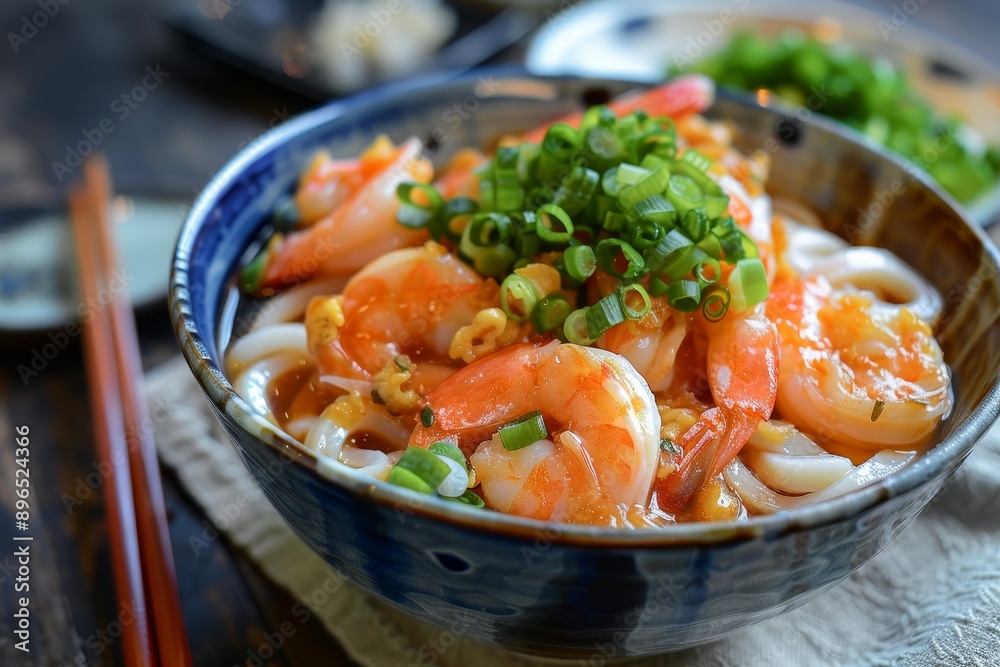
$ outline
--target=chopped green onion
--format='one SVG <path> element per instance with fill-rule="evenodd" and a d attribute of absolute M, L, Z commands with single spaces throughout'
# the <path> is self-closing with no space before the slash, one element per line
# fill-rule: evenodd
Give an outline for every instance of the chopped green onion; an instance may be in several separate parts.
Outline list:
<path fill-rule="evenodd" d="M 765 268 L 759 258 L 747 258 L 738 261 L 729 277 L 728 287 L 732 297 L 732 306 L 736 312 L 741 312 L 765 300 L 769 292 Z"/>
<path fill-rule="evenodd" d="M 551 293 L 540 300 L 532 311 L 531 318 L 536 330 L 542 334 L 561 326 L 571 311 L 571 306 L 565 297 Z"/>
<path fill-rule="evenodd" d="M 480 247 L 473 243 L 471 237 L 472 227 L 471 223 L 465 226 L 458 246 L 460 253 L 472 261 L 474 267 L 481 275 L 499 278 L 507 273 L 517 257 L 513 249 L 506 244 L 502 243 L 486 248 Z"/>
<path fill-rule="evenodd" d="M 678 227 L 684 231 L 686 236 L 696 243 L 704 238 L 708 232 L 710 222 L 704 207 L 699 207 L 685 212 L 678 222 Z"/>
<path fill-rule="evenodd" d="M 687 149 L 681 158 L 681 160 L 691 165 L 702 172 L 707 172 L 711 165 L 711 160 L 696 150 L 692 149 Z"/>
<path fill-rule="evenodd" d="M 268 264 L 270 259 L 270 245 L 268 245 L 251 260 L 243 269 L 240 276 L 242 285 L 244 292 L 250 294 L 256 292 L 259 288 L 264 276 Z"/>
<path fill-rule="evenodd" d="M 578 132 L 570 126 L 564 123 L 556 123 L 548 129 L 542 142 L 537 165 L 537 178 L 543 183 L 552 183 L 558 180 L 559 174 L 567 169 L 574 154 L 580 146 L 581 140 Z"/>
<path fill-rule="evenodd" d="M 574 311 L 567 317 L 563 325 L 563 332 L 568 342 L 584 346 L 592 344 L 597 338 L 589 335 L 589 328 L 586 317 L 589 308 L 585 307 Z"/>
<path fill-rule="evenodd" d="M 466 197 L 456 197 L 445 202 L 441 208 L 439 215 L 430 221 L 428 227 L 432 236 L 437 241 L 446 240 L 453 243 L 459 243 L 465 228 L 471 221 L 473 215 L 479 211 L 479 204 L 473 199 Z"/>
<path fill-rule="evenodd" d="M 394 358 L 394 362 L 396 366 L 399 370 L 403 372 L 407 372 L 411 369 L 403 362 L 401 360 L 402 357 L 398 356 Z"/>
<path fill-rule="evenodd" d="M 456 502 L 478 508 L 484 508 L 485 504 L 484 500 L 474 492 L 470 490 L 466 490 L 462 495 L 455 497 L 441 497 L 445 500 Z"/>
<path fill-rule="evenodd" d="M 537 235 L 541 240 L 551 244 L 567 243 L 571 239 L 574 229 L 573 224 L 568 214 L 560 207 L 554 204 L 546 204 L 538 209 L 537 215 L 536 228 Z"/>
<path fill-rule="evenodd" d="M 713 285 L 703 292 L 702 305 L 702 312 L 705 318 L 710 322 L 717 322 L 723 319 L 729 308 L 731 300 L 731 296 L 729 291 L 726 287 L 719 285 Z"/>
<path fill-rule="evenodd" d="M 701 289 L 697 282 L 688 280 L 680 280 L 669 285 L 666 295 L 672 308 L 681 312 L 692 312 L 698 309 L 701 301 Z"/>
<path fill-rule="evenodd" d="M 519 179 L 517 167 L 519 162 L 520 147 L 500 146 L 494 159 L 495 168 L 494 172 L 495 192 L 495 206 L 498 211 L 511 211 L 521 209 L 524 201 L 524 192 Z"/>
<path fill-rule="evenodd" d="M 500 299 L 501 307 L 509 319 L 519 323 L 525 322 L 530 316 L 540 297 L 533 282 L 517 274 L 510 274 L 502 282 L 500 288 Z"/>
<path fill-rule="evenodd" d="M 713 232 L 709 232 L 697 243 L 698 247 L 715 260 L 722 260 L 722 248 L 718 238 Z"/>
<path fill-rule="evenodd" d="M 682 174 L 675 174 L 670 176 L 666 191 L 668 201 L 682 214 L 700 206 L 704 206 L 704 194 L 701 188 L 693 179 Z"/>
<path fill-rule="evenodd" d="M 390 483 L 422 493 L 430 495 L 435 494 L 439 486 L 451 472 L 451 468 L 436 455 L 428 450 L 415 446 L 409 446 L 390 471 L 387 480 Z"/>
<path fill-rule="evenodd" d="M 626 227 L 629 221 L 627 215 L 625 214 L 614 211 L 609 211 L 604 214 L 602 225 L 602 229 L 610 233 L 617 233 Z"/>
<path fill-rule="evenodd" d="M 620 203 L 625 209 L 629 209 L 645 199 L 654 195 L 662 194 L 667 187 L 671 178 L 670 173 L 664 165 L 660 165 L 648 173 L 646 177 L 636 183 L 621 189 L 618 196 Z"/>
<path fill-rule="evenodd" d="M 595 248 L 596 262 L 598 267 L 603 271 L 616 278 L 628 280 L 633 280 L 642 276 L 646 269 L 644 260 L 641 254 L 637 251 L 627 242 L 618 238 L 609 238 L 600 240 Z M 620 268 L 622 262 L 626 263 L 624 268 Z"/>
<path fill-rule="evenodd" d="M 475 246 L 482 247 L 492 247 L 504 242 L 509 238 L 512 232 L 512 225 L 511 220 L 506 214 L 490 212 L 491 213 L 481 213 L 474 215 L 471 221 L 470 239 Z"/>
<path fill-rule="evenodd" d="M 399 224 L 412 229 L 418 229 L 426 227 L 432 218 L 436 216 L 443 203 L 443 198 L 432 185 L 409 183 L 400 183 L 396 189 L 396 197 L 400 204 L 396 219 Z M 422 201 L 414 197 L 416 193 Z"/>
<path fill-rule="evenodd" d="M 428 451 L 440 456 L 448 458 L 458 464 L 463 470 L 468 471 L 468 463 L 462 451 L 455 445 L 446 441 L 439 441 L 432 444 L 428 447 Z"/>
<path fill-rule="evenodd" d="M 525 183 L 531 180 L 534 168 L 537 162 L 537 157 L 540 151 L 540 146 L 536 144 L 528 142 L 522 142 L 519 146 L 520 150 L 516 169 L 518 178 L 520 182 Z"/>
<path fill-rule="evenodd" d="M 625 317 L 632 320 L 639 320 L 646 316 L 651 310 L 651 299 L 645 288 L 641 284 L 635 283 L 621 286 L 619 295 Z"/>
<path fill-rule="evenodd" d="M 695 245 L 689 244 L 668 257 L 660 273 L 670 280 L 673 281 L 683 278 L 693 271 L 696 267 L 705 262 L 712 259 Z"/>
<path fill-rule="evenodd" d="M 509 451 L 515 451 L 536 443 L 547 438 L 548 434 L 541 412 L 536 410 L 520 417 L 499 428 L 498 434 L 505 449 Z"/>
<path fill-rule="evenodd" d="M 683 254 L 688 253 L 693 242 L 680 231 L 675 229 L 668 232 L 654 247 L 647 249 L 644 255 L 647 266 L 652 273 L 657 274 L 661 272 L 665 266 L 674 262 Z"/>
<path fill-rule="evenodd" d="M 666 228 L 650 220 L 640 220 L 631 224 L 628 239 L 629 243 L 634 247 L 640 250 L 644 250 L 655 246 L 666 233 Z"/>
<path fill-rule="evenodd" d="M 563 256 L 564 267 L 568 275 L 575 280 L 583 281 L 590 277 L 596 270 L 596 257 L 593 248 L 588 245 L 579 245 L 577 246 L 572 246 L 566 250 Z"/>
<path fill-rule="evenodd" d="M 589 339 L 596 339 L 609 328 L 626 320 L 620 297 L 616 292 L 604 297 L 588 309 L 585 314 Z"/>
<path fill-rule="evenodd" d="M 667 228 L 673 225 L 677 220 L 677 214 L 674 208 L 662 195 L 656 194 L 642 200 L 633 206 L 628 213 L 629 219 L 637 221 L 648 221 Z"/>
<path fill-rule="evenodd" d="M 721 277 L 721 267 L 719 262 L 715 259 L 707 255 L 693 268 L 693 274 L 699 285 L 703 289 L 712 284 L 716 283 Z"/>
<path fill-rule="evenodd" d="M 596 171 L 578 165 L 572 168 L 567 176 L 562 181 L 552 198 L 552 204 L 559 206 L 568 216 L 575 216 L 584 210 L 591 200 L 597 189 L 600 177 Z"/>
<path fill-rule="evenodd" d="M 420 412 L 420 417 L 422 425 L 426 428 L 430 428 L 434 422 L 434 414 L 429 406 L 425 406 Z"/>

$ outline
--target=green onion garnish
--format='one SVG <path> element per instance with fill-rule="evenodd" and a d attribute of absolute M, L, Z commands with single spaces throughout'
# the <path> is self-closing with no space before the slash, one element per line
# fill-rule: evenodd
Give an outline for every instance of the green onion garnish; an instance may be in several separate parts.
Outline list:
<path fill-rule="evenodd" d="M 567 341 L 578 345 L 591 345 L 597 338 L 589 335 L 589 327 L 586 316 L 589 308 L 581 308 L 572 312 L 566 319 L 563 325 L 563 332 Z"/>
<path fill-rule="evenodd" d="M 562 208 L 555 204 L 547 204 L 540 207 L 537 212 L 536 233 L 542 241 L 552 244 L 567 243 L 573 235 L 574 226 L 568 214 Z"/>
<path fill-rule="evenodd" d="M 564 267 L 568 275 L 575 280 L 579 281 L 583 281 L 590 277 L 596 270 L 596 257 L 593 248 L 588 245 L 581 245 L 577 246 L 572 246 L 566 250 L 563 256 Z"/>
<path fill-rule="evenodd" d="M 545 333 L 561 326 L 571 312 L 571 307 L 568 301 L 563 296 L 552 294 L 541 299 L 532 311 L 531 318 L 536 330 L 540 333 Z"/>
<path fill-rule="evenodd" d="M 688 280 L 680 280 L 669 285 L 667 289 L 666 295 L 672 308 L 681 312 L 692 312 L 698 309 L 701 302 L 701 289 L 697 282 Z"/>
<path fill-rule="evenodd" d="M 512 230 L 512 224 L 510 218 L 505 214 L 491 212 L 477 214 L 472 217 L 471 222 L 470 239 L 473 244 L 479 247 L 492 247 L 504 242 L 510 237 Z"/>
<path fill-rule="evenodd" d="M 690 164 L 702 172 L 707 172 L 711 165 L 711 161 L 705 156 L 696 150 L 692 149 L 687 149 L 681 159 L 683 161 Z"/>
<path fill-rule="evenodd" d="M 468 464 L 464 455 L 458 447 L 451 443 L 444 441 L 439 441 L 432 444 L 428 447 L 428 451 L 438 455 L 444 456 L 451 459 L 462 466 L 463 469 L 468 470 Z"/>
<path fill-rule="evenodd" d="M 738 260 L 728 280 L 728 287 L 732 297 L 732 306 L 737 312 L 741 312 L 765 300 L 769 294 L 766 272 L 762 262 L 757 257 Z"/>
<path fill-rule="evenodd" d="M 710 322 L 717 322 L 722 320 L 729 308 L 731 300 L 731 296 L 729 291 L 726 287 L 719 285 L 713 285 L 703 292 L 702 303 L 702 312 L 705 318 Z"/>
<path fill-rule="evenodd" d="M 704 205 L 704 193 L 694 179 L 682 174 L 676 174 L 670 177 L 667 189 L 667 199 L 682 214 L 698 207 Z"/>
<path fill-rule="evenodd" d="M 621 287 L 619 296 L 621 301 L 624 314 L 629 320 L 637 320 L 646 316 L 651 310 L 651 299 L 645 288 L 640 283 L 632 283 Z"/>
<path fill-rule="evenodd" d="M 433 412 L 429 406 L 425 406 L 420 412 L 420 419 L 422 424 L 425 428 L 429 428 L 433 425 L 435 418 Z"/>
<path fill-rule="evenodd" d="M 390 471 L 387 482 L 422 493 L 430 495 L 436 493 L 437 489 L 451 471 L 450 467 L 435 454 L 421 447 L 409 446 Z"/>
<path fill-rule="evenodd" d="M 629 280 L 635 280 L 642 276 L 646 269 L 645 262 L 642 255 L 626 241 L 618 238 L 610 238 L 599 241 L 595 249 L 596 264 L 603 271 L 614 277 Z"/>
<path fill-rule="evenodd" d="M 608 329 L 624 321 L 625 316 L 620 297 L 616 292 L 605 296 L 587 310 L 585 314 L 589 338 L 595 339 Z"/>
<path fill-rule="evenodd" d="M 455 497 L 441 497 L 445 500 L 456 502 L 478 508 L 485 508 L 485 501 L 478 495 L 471 490 L 467 490 L 462 495 Z"/>
<path fill-rule="evenodd" d="M 536 410 L 520 417 L 499 428 L 498 433 L 504 448 L 509 451 L 516 451 L 547 438 L 548 434 L 541 412 Z"/>
<path fill-rule="evenodd" d="M 508 318 L 518 323 L 524 322 L 529 318 L 539 299 L 538 291 L 533 282 L 517 274 L 510 274 L 504 280 L 500 287 L 500 306 Z"/>
<path fill-rule="evenodd" d="M 251 260 L 243 269 L 240 276 L 240 281 L 244 291 L 249 294 L 256 292 L 259 288 L 264 276 L 270 257 L 270 245 L 268 245 Z"/>
<path fill-rule="evenodd" d="M 426 227 L 432 218 L 436 216 L 443 203 L 443 199 L 438 191 L 430 185 L 411 183 L 400 183 L 396 189 L 396 196 L 400 204 L 396 217 L 398 223 L 408 228 L 417 229 Z"/>

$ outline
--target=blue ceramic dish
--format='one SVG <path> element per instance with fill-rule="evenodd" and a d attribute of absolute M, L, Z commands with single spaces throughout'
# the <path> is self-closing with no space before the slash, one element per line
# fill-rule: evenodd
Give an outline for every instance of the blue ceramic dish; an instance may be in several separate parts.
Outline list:
<path fill-rule="evenodd" d="M 320 467 L 312 454 L 270 424 L 237 395 L 221 369 L 230 323 L 220 321 L 227 289 L 278 198 L 292 189 L 299 170 L 319 146 L 341 155 L 355 155 L 379 132 L 398 140 L 414 135 L 426 138 L 440 160 L 462 145 L 487 145 L 502 132 L 524 130 L 588 102 L 598 102 L 635 86 L 622 82 L 483 72 L 387 87 L 307 113 L 269 132 L 233 159 L 210 183 L 192 210 L 179 239 L 172 278 L 170 312 L 183 353 L 233 439 L 245 463 L 276 508 L 311 547 L 364 588 L 421 619 L 517 651 L 580 660 L 661 653 L 703 643 L 798 606 L 837 584 L 897 536 L 945 482 L 996 418 L 1000 401 L 1000 287 L 997 251 L 939 189 L 849 131 L 818 119 L 788 118 L 749 100 L 721 97 L 709 115 L 732 120 L 742 148 L 773 146 L 772 193 L 796 200 L 818 212 L 827 226 L 862 243 L 885 246 L 923 273 L 945 296 L 947 311 L 938 335 L 956 379 L 956 406 L 934 449 L 901 472 L 849 495 L 811 507 L 736 523 L 682 525 L 661 530 L 627 531 L 545 524 L 418 497 L 343 467 Z"/>

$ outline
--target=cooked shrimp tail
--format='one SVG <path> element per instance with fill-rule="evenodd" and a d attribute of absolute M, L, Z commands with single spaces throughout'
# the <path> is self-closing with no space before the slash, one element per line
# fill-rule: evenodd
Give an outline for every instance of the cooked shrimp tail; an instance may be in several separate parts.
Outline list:
<path fill-rule="evenodd" d="M 694 425 L 683 434 L 677 444 L 684 453 L 676 471 L 664 479 L 666 483 L 661 489 L 661 497 L 672 503 L 683 504 L 709 479 L 719 474 L 734 458 L 753 434 L 760 423 L 771 415 L 777 395 L 779 343 L 775 326 L 763 316 L 763 308 L 759 305 L 755 310 L 729 316 L 710 335 L 708 349 L 708 379 L 716 406 L 705 411 Z"/>

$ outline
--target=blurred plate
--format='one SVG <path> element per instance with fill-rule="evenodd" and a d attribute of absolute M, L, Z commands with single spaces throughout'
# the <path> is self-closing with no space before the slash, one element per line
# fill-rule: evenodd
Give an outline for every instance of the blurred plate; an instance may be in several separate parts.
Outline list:
<path fill-rule="evenodd" d="M 0 211 L 0 331 L 21 332 L 57 329 L 79 319 L 86 306 L 79 300 L 77 269 L 70 223 L 64 212 L 37 208 L 20 208 Z M 115 199 L 112 209 L 118 249 L 123 265 L 119 280 L 126 285 L 134 306 L 139 307 L 155 304 L 166 296 L 173 248 L 189 201 L 170 199 L 120 196 Z"/>
<path fill-rule="evenodd" d="M 942 115 L 954 114 L 992 143 L 1000 145 L 1000 69 L 950 41 L 909 24 L 898 30 L 890 17 L 838 2 L 822 1 L 795 4 L 770 0 L 678 0 L 668 3 L 643 2 L 636 0 L 600 0 L 569 8 L 539 30 L 529 48 L 525 62 L 531 71 L 541 74 L 573 74 L 583 76 L 628 78 L 646 82 L 663 80 L 668 65 L 682 58 L 698 59 L 722 47 L 730 36 L 743 29 L 769 38 L 793 27 L 809 32 L 818 25 L 840 33 L 840 41 L 868 56 L 884 56 L 905 73 L 914 89 L 923 94 Z M 998 187 L 965 206 L 971 217 L 985 225 L 995 220 L 1000 210 L 1000 183 Z"/>
<path fill-rule="evenodd" d="M 191 40 L 210 56 L 291 91 L 320 100 L 352 92 L 357 88 L 337 84 L 311 59 L 310 30 L 324 4 L 322 0 L 261 0 L 257 2 L 242 2 L 238 0 L 200 0 L 196 2 L 175 2 L 164 16 L 164 21 Z M 517 42 L 539 24 L 538 14 L 515 6 L 503 7 L 471 3 L 463 3 L 453 8 L 457 15 L 457 30 L 437 52 L 402 77 L 437 70 L 465 70 L 481 64 Z M 384 82 L 386 77 L 375 77 L 364 82 L 365 86 Z"/>

